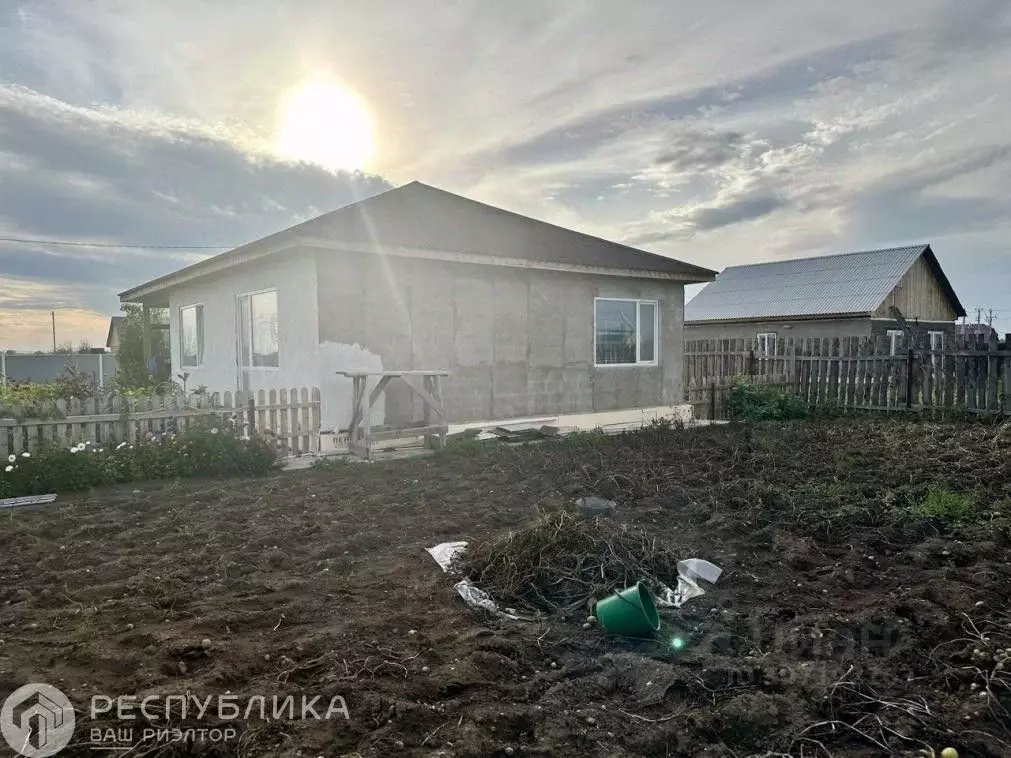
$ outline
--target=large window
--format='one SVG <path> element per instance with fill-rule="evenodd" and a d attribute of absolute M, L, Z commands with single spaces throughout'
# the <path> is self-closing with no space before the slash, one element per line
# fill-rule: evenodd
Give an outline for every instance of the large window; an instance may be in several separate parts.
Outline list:
<path fill-rule="evenodd" d="M 595 365 L 655 365 L 657 361 L 657 337 L 659 329 L 657 301 L 596 298 L 595 303 Z"/>
<path fill-rule="evenodd" d="M 273 290 L 240 296 L 238 305 L 240 352 L 240 360 L 243 367 L 279 367 L 277 292 Z"/>
<path fill-rule="evenodd" d="M 184 367 L 197 367 L 203 363 L 204 337 L 203 305 L 194 305 L 180 308 L 179 313 L 180 357 L 180 365 Z"/>

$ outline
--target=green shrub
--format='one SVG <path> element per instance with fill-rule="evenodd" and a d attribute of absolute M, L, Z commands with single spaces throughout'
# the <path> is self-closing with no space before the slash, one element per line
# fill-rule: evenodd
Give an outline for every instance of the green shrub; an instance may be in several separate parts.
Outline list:
<path fill-rule="evenodd" d="M 932 518 L 937 518 L 952 522 L 968 521 L 976 512 L 977 504 L 974 498 L 969 495 L 953 491 L 942 485 L 933 484 L 928 489 L 925 497 L 916 510 L 920 515 Z"/>
<path fill-rule="evenodd" d="M 764 420 L 785 420 L 809 418 L 810 410 L 805 402 L 795 395 L 758 384 L 742 381 L 734 384 L 729 391 L 727 399 L 727 408 L 731 418 L 753 421 Z"/>
<path fill-rule="evenodd" d="M 269 472 L 277 466 L 277 457 L 273 448 L 260 438 L 244 439 L 226 425 L 202 420 L 181 433 L 147 434 L 141 441 L 97 444 L 81 443 L 70 448 L 52 446 L 41 449 L 33 455 L 22 454 L 0 464 L 0 497 L 14 497 L 26 495 L 76 491 L 134 481 L 188 477 L 254 476 Z"/>
<path fill-rule="evenodd" d="M 449 454 L 466 456 L 479 454 L 483 451 L 488 450 L 487 440 L 481 440 L 477 439 L 477 431 L 473 434 L 466 433 L 459 436 L 450 437 L 441 452 L 443 454 Z"/>
<path fill-rule="evenodd" d="M 59 400 L 69 401 L 74 398 L 86 399 L 94 396 L 97 392 L 97 385 L 91 375 L 79 372 L 68 366 L 59 378 L 48 382 L 25 382 L 9 381 L 6 386 L 0 387 L 0 415 L 9 417 L 15 415 L 12 409 L 17 409 L 19 417 L 42 418 L 57 415 L 53 404 Z"/>

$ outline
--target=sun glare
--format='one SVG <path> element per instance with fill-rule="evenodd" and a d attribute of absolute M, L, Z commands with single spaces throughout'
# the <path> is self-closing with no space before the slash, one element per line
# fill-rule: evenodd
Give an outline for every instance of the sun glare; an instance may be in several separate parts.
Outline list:
<path fill-rule="evenodd" d="M 351 170 L 364 168 L 371 156 L 372 148 L 371 118 L 363 102 L 352 92 L 337 84 L 325 82 L 307 82 L 300 85 L 289 94 L 282 105 L 277 141 L 277 151 L 283 158 L 313 163 L 330 170 Z"/>

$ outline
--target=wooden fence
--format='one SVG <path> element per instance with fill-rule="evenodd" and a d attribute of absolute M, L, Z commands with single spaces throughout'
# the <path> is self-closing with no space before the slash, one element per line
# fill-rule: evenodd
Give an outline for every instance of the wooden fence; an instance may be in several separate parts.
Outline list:
<path fill-rule="evenodd" d="M 33 452 L 46 445 L 70 446 L 87 441 L 99 447 L 125 442 L 132 443 L 152 435 L 184 431 L 197 419 L 214 419 L 222 425 L 236 425 L 246 434 L 257 433 L 272 437 L 284 457 L 317 451 L 320 426 L 320 393 L 318 388 L 293 388 L 268 391 L 202 394 L 184 397 L 180 394 L 163 396 L 135 397 L 109 396 L 52 402 L 28 419 L 23 408 L 0 406 L 0 460 L 25 452 Z"/>
<path fill-rule="evenodd" d="M 726 395 L 735 382 L 745 379 L 795 394 L 813 406 L 830 406 L 845 409 L 964 412 L 1011 415 L 1011 351 L 994 336 L 985 341 L 959 339 L 947 349 L 932 350 L 924 337 L 893 351 L 889 338 L 779 339 L 767 353 L 757 340 L 686 340 L 684 384 L 687 398 L 700 418 L 726 418 Z"/>

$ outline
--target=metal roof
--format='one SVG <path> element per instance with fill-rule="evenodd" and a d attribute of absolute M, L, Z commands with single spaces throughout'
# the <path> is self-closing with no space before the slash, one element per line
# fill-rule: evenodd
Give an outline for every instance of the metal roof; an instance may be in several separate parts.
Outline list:
<path fill-rule="evenodd" d="M 929 246 L 922 245 L 855 252 L 835 255 L 729 267 L 685 306 L 686 322 L 727 321 L 773 318 L 862 315 L 873 313 L 920 256 L 924 255 L 957 312 L 965 313 Z"/>
<path fill-rule="evenodd" d="M 465 254 L 489 261 L 508 259 L 566 266 L 585 266 L 633 272 L 648 272 L 690 283 L 710 282 L 717 272 L 699 266 L 582 233 L 501 209 L 415 181 L 354 203 L 120 293 L 121 300 L 126 301 L 166 289 L 179 283 L 244 262 L 245 255 L 277 253 L 298 244 L 323 238 L 335 247 L 341 244 L 364 245 L 378 252 L 400 247 L 439 252 Z"/>

